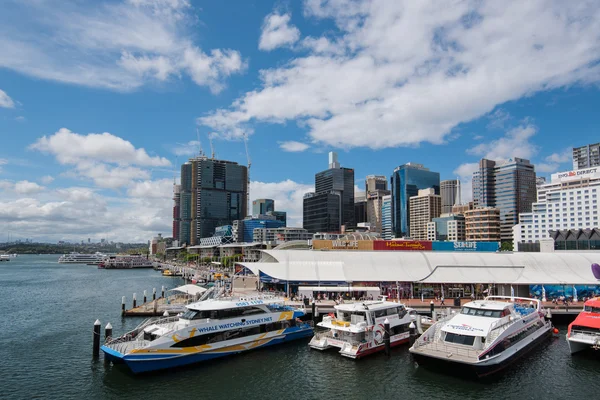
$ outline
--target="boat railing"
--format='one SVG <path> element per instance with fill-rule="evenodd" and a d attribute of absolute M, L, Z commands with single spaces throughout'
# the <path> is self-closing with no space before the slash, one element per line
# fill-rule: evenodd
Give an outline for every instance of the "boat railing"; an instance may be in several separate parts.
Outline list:
<path fill-rule="evenodd" d="M 581 330 L 577 329 L 571 329 L 570 337 L 573 338 L 578 338 L 582 339 L 591 337 L 595 337 L 595 339 L 600 339 L 600 331 Z"/>
<path fill-rule="evenodd" d="M 116 338 L 108 337 L 105 344 L 110 344 L 122 342 L 127 342 L 132 341 L 137 339 L 139 334 L 147 327 L 154 324 L 160 324 L 162 325 L 177 322 L 180 318 L 177 316 L 172 316 L 168 317 L 155 317 L 149 318 L 144 321 L 132 330 L 124 334 L 123 336 Z"/>
<path fill-rule="evenodd" d="M 449 314 L 444 317 L 436 322 L 431 326 L 416 340 L 414 344 L 415 348 L 426 345 L 429 345 L 434 342 L 439 341 L 441 334 L 441 330 L 444 325 L 455 315 Z"/>

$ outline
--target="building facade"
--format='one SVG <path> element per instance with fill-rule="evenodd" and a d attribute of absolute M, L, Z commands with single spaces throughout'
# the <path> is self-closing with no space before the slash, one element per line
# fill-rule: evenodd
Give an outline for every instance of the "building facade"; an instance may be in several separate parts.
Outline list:
<path fill-rule="evenodd" d="M 592 229 L 600 227 L 598 201 L 598 195 L 600 195 L 600 167 L 582 169 L 552 174 L 550 182 L 540 186 L 537 193 L 538 201 L 533 204 L 531 212 L 519 214 L 519 224 L 513 228 L 513 239 L 517 250 L 517 243 L 535 243 L 551 237 L 550 231 L 581 229 Z"/>
<path fill-rule="evenodd" d="M 249 217 L 238 223 L 238 230 L 240 225 L 242 226 L 242 241 L 246 243 L 253 242 L 254 233 L 255 229 L 261 229 L 259 228 L 269 229 L 285 227 L 284 226 L 283 222 L 275 219 L 276 218 L 271 216 L 265 215 L 256 215 L 258 216 Z"/>
<path fill-rule="evenodd" d="M 255 228 L 253 234 L 253 242 L 273 245 L 277 245 L 291 241 L 302 240 L 311 240 L 314 235 L 303 228 L 287 227 L 283 227 L 279 228 Z"/>
<path fill-rule="evenodd" d="M 464 212 L 465 220 L 465 235 L 467 241 L 496 242 L 500 241 L 500 210 L 492 207 L 484 207 L 466 211 Z"/>
<path fill-rule="evenodd" d="M 413 196 L 409 199 L 410 205 L 410 238 L 417 240 L 427 240 L 428 236 L 428 225 L 432 220 L 432 219 L 440 216 L 441 208 L 441 196 L 436 194 L 434 188 L 419 190 L 417 196 Z"/>
<path fill-rule="evenodd" d="M 410 224 L 410 208 L 409 199 L 413 196 L 417 196 L 420 189 L 433 188 L 436 195 L 440 195 L 440 177 L 439 173 L 430 171 L 421 164 L 407 163 L 396 168 L 393 173 L 390 179 L 392 195 L 392 222 L 394 234 L 397 237 L 409 236 L 410 232 L 409 228 Z"/>
<path fill-rule="evenodd" d="M 367 197 L 366 204 L 367 221 L 371 227 L 371 231 L 377 233 L 382 234 L 382 212 L 383 198 L 390 195 L 390 191 L 386 190 L 376 190 L 367 193 Z"/>
<path fill-rule="evenodd" d="M 365 180 L 365 191 L 367 195 L 371 192 L 377 191 L 381 190 L 386 191 L 388 190 L 388 184 L 386 176 L 374 175 L 368 175 Z"/>
<path fill-rule="evenodd" d="M 393 237 L 392 211 L 392 195 L 385 195 L 381 197 L 381 235 L 382 239 L 387 240 L 391 240 Z"/>
<path fill-rule="evenodd" d="M 513 227 L 519 223 L 519 213 L 530 212 L 533 203 L 536 199 L 536 176 L 534 167 L 527 159 L 516 158 L 501 162 L 496 162 L 482 158 L 479 164 L 479 170 L 473 174 L 473 198 L 476 207 L 491 207 L 500 209 L 501 231 L 501 241 L 513 241 Z"/>
<path fill-rule="evenodd" d="M 452 213 L 452 207 L 456 204 L 460 204 L 460 182 L 457 178 L 452 180 L 444 180 L 440 182 L 440 192 L 442 203 L 442 214 L 447 214 Z"/>
<path fill-rule="evenodd" d="M 257 199 L 252 201 L 252 215 L 265 215 L 269 212 L 273 212 L 275 209 L 274 204 L 274 200 L 270 199 Z"/>
<path fill-rule="evenodd" d="M 303 228 L 311 233 L 322 232 L 339 232 L 341 225 L 341 205 L 340 194 L 334 191 L 319 194 L 311 193 L 305 194 L 303 201 Z"/>
<path fill-rule="evenodd" d="M 466 241 L 465 219 L 464 215 L 460 214 L 455 215 L 451 214 L 442 214 L 437 218 L 433 218 L 431 222 L 427 226 L 427 240 L 436 241 Z"/>
<path fill-rule="evenodd" d="M 303 201 L 303 207 L 304 211 L 303 220 L 303 227 L 313 233 L 319 231 L 313 229 L 323 228 L 327 227 L 327 232 L 339 232 L 344 229 L 353 229 L 356 225 L 355 219 L 354 196 L 354 169 L 341 167 L 338 161 L 336 152 L 329 152 L 329 169 L 315 174 L 315 192 L 306 194 Z M 333 207 L 332 202 L 337 199 L 338 205 Z"/>
<path fill-rule="evenodd" d="M 573 149 L 573 170 L 576 170 L 600 166 L 600 143 L 596 143 L 578 147 Z"/>
<path fill-rule="evenodd" d="M 191 159 L 182 165 L 181 176 L 180 215 L 180 244 L 195 245 L 199 243 L 201 238 L 211 237 L 214 233 L 216 226 L 231 225 L 233 221 L 243 219 L 247 214 L 247 167 L 230 161 L 218 160 L 202 156 Z"/>
<path fill-rule="evenodd" d="M 365 192 L 359 192 L 355 194 L 354 204 L 355 216 L 355 220 L 356 224 L 368 222 L 367 215 L 367 201 Z"/>
<path fill-rule="evenodd" d="M 172 234 L 174 240 L 179 241 L 180 227 L 181 221 L 180 217 L 181 199 L 181 186 L 174 183 L 173 188 L 173 213 Z"/>

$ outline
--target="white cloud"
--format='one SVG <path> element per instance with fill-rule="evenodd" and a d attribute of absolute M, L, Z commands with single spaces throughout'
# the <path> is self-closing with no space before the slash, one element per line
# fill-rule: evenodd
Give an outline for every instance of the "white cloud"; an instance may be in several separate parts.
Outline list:
<path fill-rule="evenodd" d="M 49 175 L 45 176 L 44 175 L 41 179 L 40 177 L 40 181 L 45 184 L 49 184 L 53 182 L 55 179 L 55 178 Z"/>
<path fill-rule="evenodd" d="M 571 85 L 597 82 L 599 78 L 600 30 L 600 4 L 542 1 L 476 2 L 455 2 L 449 7 L 433 1 L 393 1 L 311 0 L 304 3 L 307 18 L 332 18 L 339 29 L 319 42 L 326 51 L 317 51 L 315 43 L 322 38 L 312 38 L 309 53 L 260 72 L 261 86 L 244 94 L 225 109 L 219 109 L 199 119 L 201 123 L 226 136 L 239 136 L 257 122 L 282 123 L 292 120 L 307 128 L 311 141 L 337 147 L 369 147 L 374 149 L 416 145 L 422 142 L 443 144 L 457 125 L 480 117 L 494 110 L 498 105 L 543 91 Z M 330 46 L 336 46 L 338 51 L 333 53 Z"/>
<path fill-rule="evenodd" d="M 493 129 L 504 129 L 507 122 L 513 118 L 510 113 L 503 109 L 499 108 L 494 111 L 494 112 L 489 114 L 487 119 L 491 119 L 487 126 L 488 128 Z"/>
<path fill-rule="evenodd" d="M 148 180 L 136 182 L 128 188 L 127 194 L 131 197 L 144 198 L 171 198 L 173 190 L 173 181 L 170 179 L 162 179 L 160 180 Z"/>
<path fill-rule="evenodd" d="M 195 140 L 184 143 L 177 143 L 169 148 L 175 155 L 180 156 L 190 156 L 198 154 L 201 146 L 200 141 Z"/>
<path fill-rule="evenodd" d="M 100 162 L 113 163 L 121 165 L 160 166 L 171 166 L 170 162 L 166 158 L 150 156 L 143 148 L 136 149 L 132 143 L 106 132 L 99 134 L 92 133 L 85 135 L 75 133 L 62 127 L 59 131 L 49 136 L 44 136 L 36 141 L 30 148 L 54 155 L 61 164 L 75 164 L 83 162 Z"/>
<path fill-rule="evenodd" d="M 14 108 L 15 103 L 14 102 L 8 95 L 7 93 L 0 89 L 0 107 L 7 108 Z"/>
<path fill-rule="evenodd" d="M 275 200 L 275 209 L 279 211 L 286 211 L 288 220 L 287 226 L 292 227 L 302 227 L 303 209 L 303 197 L 305 193 L 314 191 L 314 186 L 298 183 L 288 179 L 280 182 L 268 182 L 252 181 L 250 185 L 250 195 L 251 199 L 264 198 L 270 198 Z"/>
<path fill-rule="evenodd" d="M 548 156 L 544 159 L 549 162 L 556 163 L 565 163 L 571 161 L 572 161 L 572 154 L 573 156 L 572 148 L 567 148 L 562 151 L 563 152 L 558 153 L 554 153 L 549 156 Z"/>
<path fill-rule="evenodd" d="M 4 7 L 0 19 L 0 66 L 38 78 L 80 85 L 123 91 L 133 90 L 150 82 L 163 82 L 186 74 L 199 85 L 208 87 L 215 93 L 224 87 L 223 80 L 232 74 L 242 72 L 244 64 L 238 51 L 226 49 L 215 49 L 205 52 L 195 45 L 193 28 L 197 25 L 195 11 L 188 0 L 130 0 L 110 2 L 56 2 L 7 0 L 12 3 L 9 7 Z M 28 30 L 21 29 L 26 25 Z"/>
<path fill-rule="evenodd" d="M 535 163 L 535 167 L 536 173 L 547 173 L 552 173 L 557 172 L 558 166 L 558 164 L 552 163 L 545 163 L 541 162 L 543 163 Z"/>
<path fill-rule="evenodd" d="M 302 152 L 311 147 L 307 144 L 295 141 L 286 141 L 284 142 L 279 143 L 279 147 L 283 150 L 287 152 Z"/>
<path fill-rule="evenodd" d="M 517 157 L 529 159 L 536 154 L 538 150 L 536 146 L 529 141 L 537 132 L 537 127 L 531 123 L 526 122 L 523 124 L 508 130 L 504 136 L 488 143 L 482 143 L 466 150 L 470 154 L 493 160 L 501 160 L 513 157 Z"/>
<path fill-rule="evenodd" d="M 0 174 L 2 171 L 2 166 L 8 164 L 8 160 L 4 159 L 1 159 L 0 157 Z"/>
<path fill-rule="evenodd" d="M 269 51 L 282 46 L 291 45 L 298 41 L 300 37 L 300 32 L 298 28 L 289 24 L 291 18 L 291 14 L 283 14 L 273 13 L 266 16 L 263 23 L 261 36 L 259 42 L 259 49 Z"/>
<path fill-rule="evenodd" d="M 36 183 L 25 180 L 19 181 L 14 183 L 10 181 L 4 180 L 0 182 L 0 189 L 13 192 L 20 195 L 24 195 L 36 193 L 43 191 L 45 188 L 41 186 Z"/>

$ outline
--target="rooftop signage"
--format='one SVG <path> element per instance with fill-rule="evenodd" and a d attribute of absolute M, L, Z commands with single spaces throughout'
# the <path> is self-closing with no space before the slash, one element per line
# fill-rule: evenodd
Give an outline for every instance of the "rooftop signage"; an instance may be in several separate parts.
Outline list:
<path fill-rule="evenodd" d="M 373 242 L 373 250 L 390 250 L 413 251 L 425 251 L 432 250 L 432 243 L 429 241 L 422 241 L 400 240 L 393 240 L 387 241 L 379 240 Z"/>
<path fill-rule="evenodd" d="M 600 178 L 600 168 L 589 168 L 585 169 L 575 170 L 565 172 L 561 172 L 557 173 L 551 175 L 551 181 L 554 182 L 560 181 L 559 182 L 579 179 L 584 178 Z"/>

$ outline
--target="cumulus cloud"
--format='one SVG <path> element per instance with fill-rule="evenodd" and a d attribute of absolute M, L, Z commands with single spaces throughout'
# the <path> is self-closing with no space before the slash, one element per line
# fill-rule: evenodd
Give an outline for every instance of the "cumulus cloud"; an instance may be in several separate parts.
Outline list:
<path fill-rule="evenodd" d="M 302 152 L 311 147 L 307 144 L 295 141 L 286 141 L 284 142 L 279 143 L 279 147 L 283 150 L 287 152 Z"/>
<path fill-rule="evenodd" d="M 261 198 L 269 198 L 275 200 L 275 209 L 279 211 L 286 211 L 288 220 L 287 225 L 291 227 L 302 227 L 303 209 L 303 197 L 305 193 L 314 191 L 314 186 L 295 182 L 296 181 L 288 180 L 277 182 L 268 182 L 252 181 L 250 185 L 250 195 L 252 199 Z"/>
<path fill-rule="evenodd" d="M 510 129 L 506 133 L 503 137 L 491 141 L 487 143 L 481 143 L 467 150 L 468 154 L 474 155 L 493 160 L 500 160 L 515 157 L 530 159 L 537 153 L 538 148 L 529 140 L 537 133 L 538 129 L 533 123 L 526 123 Z"/>
<path fill-rule="evenodd" d="M 298 41 L 300 37 L 300 32 L 298 28 L 289 24 L 291 19 L 291 14 L 284 14 L 272 13 L 265 17 L 259 42 L 259 49 L 269 51 L 282 46 L 291 45 Z"/>
<path fill-rule="evenodd" d="M 7 93 L 0 89 L 0 107 L 7 108 L 14 108 L 15 103 L 14 102 L 8 95 Z"/>
<path fill-rule="evenodd" d="M 172 152 L 172 153 L 178 156 L 190 156 L 198 154 L 201 146 L 200 142 L 196 140 L 193 140 L 186 143 L 177 143 L 169 148 Z"/>
<path fill-rule="evenodd" d="M 600 24 L 600 4 L 545 1 L 525 2 L 520 1 L 496 2 L 463 1 L 445 7 L 434 1 L 398 1 L 310 0 L 305 3 L 305 17 L 315 19 L 332 19 L 338 31 L 310 39 L 307 54 L 291 58 L 288 62 L 260 72 L 261 84 L 234 101 L 230 107 L 216 110 L 200 118 L 201 123 L 224 135 L 238 136 L 258 122 L 279 123 L 294 121 L 307 128 L 311 141 L 337 147 L 369 147 L 375 149 L 402 146 L 415 146 L 422 142 L 443 144 L 458 124 L 468 122 L 489 113 L 501 104 L 543 91 L 571 85 L 596 83 L 600 76 Z M 338 52 L 329 51 L 333 45 Z"/>
<path fill-rule="evenodd" d="M 170 198 L 173 191 L 173 181 L 169 179 L 161 179 L 159 180 L 148 180 L 136 182 L 129 187 L 127 193 L 130 197 L 147 198 Z"/>
<path fill-rule="evenodd" d="M 6 191 L 13 192 L 20 195 L 24 195 L 36 193 L 40 192 L 45 189 L 44 187 L 37 184 L 37 183 L 24 180 L 13 182 L 5 180 L 0 181 L 0 188 Z"/>
<path fill-rule="evenodd" d="M 197 18 L 189 0 L 125 0 L 110 2 L 26 2 L 14 0 L 6 0 L 10 3 L 0 16 L 0 66 L 34 77 L 67 83 L 123 91 L 129 91 L 151 82 L 163 82 L 186 75 L 199 85 L 209 87 L 212 92 L 219 92 L 224 86 L 224 80 L 232 74 L 242 72 L 245 65 L 239 52 L 229 49 L 215 49 L 204 51 L 194 44 L 194 28 L 197 24 Z M 29 30 L 21 29 L 25 24 Z"/>
<path fill-rule="evenodd" d="M 47 184 L 52 183 L 55 179 L 55 178 L 49 175 L 48 175 L 40 178 L 40 181 L 45 184 Z"/>

